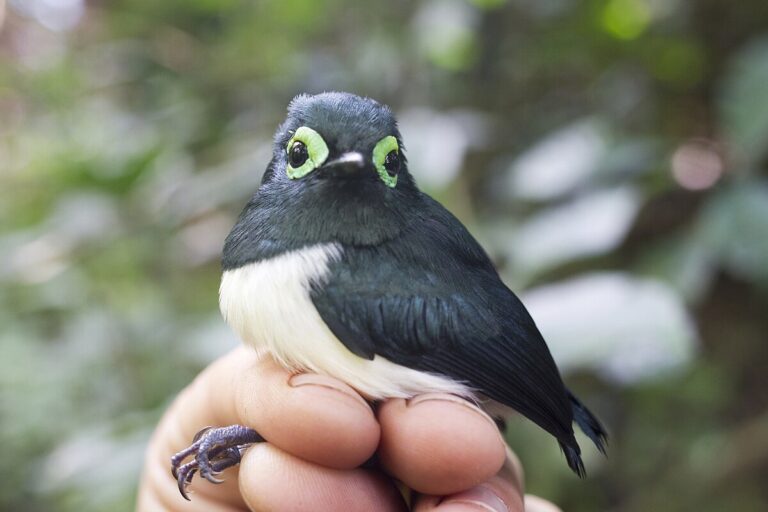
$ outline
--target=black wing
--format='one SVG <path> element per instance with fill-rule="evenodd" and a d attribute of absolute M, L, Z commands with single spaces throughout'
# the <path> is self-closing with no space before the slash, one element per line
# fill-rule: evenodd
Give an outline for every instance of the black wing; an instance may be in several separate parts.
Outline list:
<path fill-rule="evenodd" d="M 348 349 L 361 357 L 370 358 L 379 355 L 404 366 L 449 376 L 522 413 L 557 438 L 564 450 L 570 467 L 580 474 L 584 472 L 572 427 L 575 402 L 565 387 L 545 342 L 523 304 L 502 282 L 486 254 L 458 220 L 432 199 L 425 196 L 423 213 L 396 239 L 376 247 L 346 247 L 341 261 L 331 265 L 328 281 L 312 290 L 312 299 L 323 320 Z M 604 434 L 596 419 L 582 405 L 576 421 L 596 425 L 591 435 L 601 449 Z"/>

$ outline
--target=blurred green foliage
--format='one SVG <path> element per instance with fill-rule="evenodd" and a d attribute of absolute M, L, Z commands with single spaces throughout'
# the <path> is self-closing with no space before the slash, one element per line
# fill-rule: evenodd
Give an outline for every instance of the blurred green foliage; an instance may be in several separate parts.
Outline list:
<path fill-rule="evenodd" d="M 613 436 L 607 461 L 587 448 L 588 481 L 572 478 L 552 440 L 527 422 L 513 421 L 507 435 L 526 466 L 528 491 L 556 500 L 566 511 L 756 511 L 768 509 L 768 8 L 764 1 L 657 0 L 443 0 L 372 2 L 293 0 L 118 0 L 110 2 L 8 0 L 0 33 L 0 446 L 0 510 L 130 510 L 144 447 L 153 425 L 170 399 L 208 362 L 237 342 L 218 316 L 216 304 L 220 245 L 240 208 L 257 186 L 270 152 L 270 138 L 293 94 L 338 89 L 369 95 L 390 104 L 399 114 L 413 171 L 421 185 L 461 217 L 486 246 L 510 285 L 524 293 L 569 381 L 606 422 Z"/>

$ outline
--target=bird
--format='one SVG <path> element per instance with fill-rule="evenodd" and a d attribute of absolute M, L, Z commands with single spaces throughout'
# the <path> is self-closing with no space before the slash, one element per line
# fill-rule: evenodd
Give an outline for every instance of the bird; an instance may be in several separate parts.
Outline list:
<path fill-rule="evenodd" d="M 557 439 L 569 467 L 582 478 L 586 473 L 573 427 L 574 421 L 603 454 L 608 436 L 600 421 L 565 386 L 544 339 L 522 302 L 503 282 L 487 253 L 457 218 L 418 187 L 409 171 L 402 138 L 391 108 L 371 99 L 340 91 L 296 96 L 288 106 L 286 119 L 275 132 L 272 156 L 259 186 L 242 211 L 224 243 L 219 301 L 221 314 L 245 344 L 270 353 L 275 360 L 292 372 L 315 372 L 342 380 L 372 402 L 392 398 L 408 398 L 430 392 L 451 393 L 492 410 L 495 405 L 519 412 Z M 238 463 L 245 447 L 265 440 L 256 430 L 240 425 L 202 429 L 189 446 L 172 457 L 171 466 L 183 497 L 196 472 L 211 482 L 219 482 L 218 473 Z"/>

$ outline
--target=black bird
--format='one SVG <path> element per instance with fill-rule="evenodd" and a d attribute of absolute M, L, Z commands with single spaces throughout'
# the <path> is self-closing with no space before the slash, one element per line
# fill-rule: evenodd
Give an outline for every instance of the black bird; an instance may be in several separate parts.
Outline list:
<path fill-rule="evenodd" d="M 543 338 L 521 301 L 504 285 L 485 251 L 450 212 L 418 189 L 407 169 L 401 137 L 391 110 L 375 101 L 345 93 L 325 93 L 313 96 L 300 95 L 291 102 L 286 120 L 275 134 L 273 155 L 259 188 L 244 209 L 224 245 L 220 303 L 222 314 L 246 344 L 268 351 L 290 370 L 323 373 L 344 381 L 372 400 L 434 392 L 451 393 L 484 403 L 496 402 L 522 413 L 556 438 L 571 469 L 583 477 L 585 472 L 572 425 L 574 420 L 602 452 L 607 436 L 599 421 L 564 385 Z M 264 439 L 255 431 L 240 425 L 202 431 L 191 446 L 173 457 L 172 466 L 183 496 L 196 471 L 212 482 L 219 471 L 238 463 L 244 446 Z M 189 454 L 196 459 L 180 465 Z"/>

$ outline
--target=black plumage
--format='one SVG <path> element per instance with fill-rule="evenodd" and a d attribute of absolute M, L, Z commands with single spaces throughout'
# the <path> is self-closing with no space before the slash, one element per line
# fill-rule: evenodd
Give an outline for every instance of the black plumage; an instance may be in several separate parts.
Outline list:
<path fill-rule="evenodd" d="M 343 258 L 332 265 L 329 280 L 312 290 L 312 299 L 322 318 L 340 340 L 358 356 L 368 358 L 378 355 L 410 368 L 451 376 L 487 397 L 514 408 L 557 438 L 566 455 L 569 466 L 581 476 L 585 473 L 571 424 L 575 420 L 602 452 L 605 434 L 598 421 L 564 386 L 552 357 L 534 322 L 521 302 L 502 282 L 486 254 L 458 220 L 434 200 L 423 194 L 419 198 L 418 213 L 398 236 L 374 247 L 344 246 Z"/>
<path fill-rule="evenodd" d="M 570 467 L 582 477 L 585 472 L 572 426 L 574 420 L 602 452 L 607 434 L 593 414 L 566 389 L 542 336 L 521 301 L 502 282 L 489 257 L 461 223 L 441 205 L 419 190 L 408 172 L 401 137 L 390 109 L 372 100 L 345 93 L 326 93 L 315 96 L 299 96 L 290 104 L 287 119 L 275 134 L 274 153 L 258 191 L 246 206 L 225 243 L 223 258 L 224 272 L 321 244 L 332 244 L 339 249 L 340 258 L 331 260 L 323 279 L 310 283 L 309 296 L 321 319 L 350 352 L 369 361 L 378 356 L 408 368 L 449 377 L 485 397 L 514 408 L 557 438 Z M 289 147 L 299 129 L 311 129 L 319 134 L 328 150 L 315 170 L 298 178 L 287 173 L 291 157 L 298 166 L 309 156 L 305 147 Z M 396 185 L 389 184 L 380 163 L 377 170 L 374 149 L 387 137 L 396 139 L 397 154 L 387 153 L 387 173 L 397 174 Z M 183 490 L 188 472 L 178 478 Z"/>

